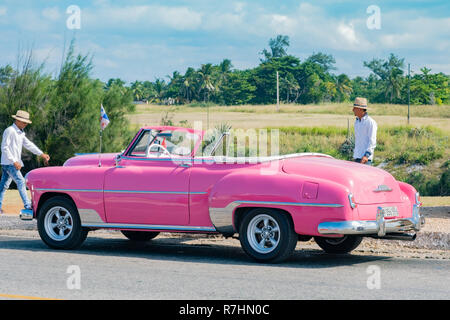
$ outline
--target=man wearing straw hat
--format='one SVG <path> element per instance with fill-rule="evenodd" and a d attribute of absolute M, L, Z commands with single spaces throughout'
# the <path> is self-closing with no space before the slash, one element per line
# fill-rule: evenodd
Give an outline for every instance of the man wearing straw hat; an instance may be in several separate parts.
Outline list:
<path fill-rule="evenodd" d="M 32 123 L 28 112 L 19 109 L 16 114 L 11 116 L 16 120 L 13 124 L 4 131 L 1 146 L 1 158 L 2 176 L 0 182 L 0 214 L 2 214 L 2 204 L 5 193 L 13 179 L 17 185 L 18 190 L 24 204 L 25 209 L 31 209 L 31 202 L 27 196 L 25 180 L 20 171 L 24 164 L 21 159 L 22 146 L 31 152 L 43 158 L 46 165 L 47 165 L 50 158 L 49 155 L 45 154 L 33 143 L 25 136 L 24 129 L 27 125 Z"/>
<path fill-rule="evenodd" d="M 377 123 L 369 116 L 367 112 L 368 108 L 367 103 L 367 99 L 358 97 L 355 100 L 353 107 L 353 112 L 356 118 L 354 126 L 355 134 L 355 146 L 353 156 L 354 161 L 359 163 L 371 165 L 373 160 L 374 152 L 376 145 Z"/>

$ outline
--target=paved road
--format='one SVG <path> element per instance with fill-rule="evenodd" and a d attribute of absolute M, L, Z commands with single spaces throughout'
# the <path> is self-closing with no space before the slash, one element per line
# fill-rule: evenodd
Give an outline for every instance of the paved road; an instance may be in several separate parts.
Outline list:
<path fill-rule="evenodd" d="M 258 264 L 249 259 L 240 248 L 236 239 L 234 245 L 225 245 L 219 241 L 206 240 L 199 244 L 188 243 L 182 238 L 157 238 L 146 244 L 136 244 L 116 236 L 89 236 L 82 248 L 76 251 L 57 251 L 48 249 L 39 238 L 17 235 L 0 235 L 0 299 L 22 298 L 32 297 L 66 299 L 450 299 L 450 260 L 402 259 L 389 257 L 352 254 L 343 256 L 328 255 L 316 249 L 297 250 L 290 261 L 278 265 Z"/>

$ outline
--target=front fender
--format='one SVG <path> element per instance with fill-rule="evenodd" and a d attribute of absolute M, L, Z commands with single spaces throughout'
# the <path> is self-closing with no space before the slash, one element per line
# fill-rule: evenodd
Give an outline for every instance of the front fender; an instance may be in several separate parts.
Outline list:
<path fill-rule="evenodd" d="M 33 210 L 36 216 L 41 197 L 45 195 L 45 200 L 49 194 L 66 195 L 70 197 L 74 202 L 78 210 L 83 209 L 90 209 L 95 210 L 102 219 L 106 222 L 103 201 L 103 187 L 105 171 L 111 168 L 105 167 L 92 166 L 74 167 L 67 167 L 53 167 L 41 168 L 30 171 L 27 176 L 27 185 L 30 190 L 33 206 Z"/>

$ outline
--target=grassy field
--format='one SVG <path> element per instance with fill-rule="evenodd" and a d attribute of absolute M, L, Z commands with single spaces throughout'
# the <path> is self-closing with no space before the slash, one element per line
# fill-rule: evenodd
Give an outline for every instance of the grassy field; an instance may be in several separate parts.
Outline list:
<path fill-rule="evenodd" d="M 167 113 L 175 124 L 184 123 L 192 126 L 197 121 L 201 121 L 205 130 L 208 125 L 208 110 L 209 112 L 209 127 L 213 127 L 221 123 L 226 122 L 236 128 L 292 127 L 310 127 L 325 126 L 346 127 L 353 124 L 354 118 L 350 104 L 337 103 L 333 104 L 307 105 L 281 105 L 278 113 L 276 105 L 234 106 L 211 106 L 207 107 L 203 105 L 183 106 L 138 105 L 135 112 L 127 116 L 134 127 L 160 124 L 161 118 Z M 450 132 L 450 106 L 410 106 L 410 125 L 421 127 L 432 126 Z M 402 105 L 375 104 L 370 106 L 369 112 L 380 126 L 386 126 L 407 125 L 407 106 Z"/>
<path fill-rule="evenodd" d="M 136 107 L 136 114 L 146 114 L 150 111 L 161 112 L 171 108 L 177 112 L 204 112 L 208 105 L 211 112 L 231 112 L 260 114 L 267 113 L 272 114 L 277 112 L 277 105 L 253 105 L 231 106 L 226 106 L 202 104 L 197 104 L 174 106 L 170 106 L 150 104 L 141 104 Z M 333 114 L 346 115 L 351 114 L 351 103 L 331 103 L 327 104 L 308 105 L 288 104 L 281 104 L 278 113 L 295 113 L 318 114 Z M 450 118 L 450 105 L 435 106 L 425 105 L 410 105 L 410 114 L 412 117 L 441 118 Z M 374 115 L 391 115 L 407 117 L 407 105 L 385 104 L 370 104 L 370 113 Z"/>
<path fill-rule="evenodd" d="M 423 206 L 427 207 L 440 206 L 450 206 L 450 197 L 446 196 L 448 197 L 421 197 L 421 201 L 423 205 Z"/>
<path fill-rule="evenodd" d="M 315 105 L 281 105 L 278 111 L 276 105 L 219 106 L 200 104 L 178 106 L 138 105 L 134 113 L 127 115 L 133 128 L 148 125 L 160 125 L 163 118 L 176 125 L 191 127 L 200 122 L 203 130 L 226 123 L 234 129 L 246 129 L 275 128 L 280 130 L 280 154 L 304 152 L 316 152 L 328 154 L 340 159 L 348 159 L 349 155 L 342 146 L 349 135 L 353 133 L 354 117 L 349 103 L 331 103 Z M 374 164 L 388 171 L 398 179 L 412 184 L 424 194 L 447 194 L 442 188 L 448 188 L 444 181 L 438 181 L 445 172 L 449 173 L 450 145 L 450 106 L 418 106 L 414 105 L 410 107 L 410 123 L 407 122 L 407 105 L 374 104 L 370 105 L 369 114 L 378 122 L 377 147 L 375 153 Z M 251 146 L 247 146 L 247 153 L 249 153 Z"/>

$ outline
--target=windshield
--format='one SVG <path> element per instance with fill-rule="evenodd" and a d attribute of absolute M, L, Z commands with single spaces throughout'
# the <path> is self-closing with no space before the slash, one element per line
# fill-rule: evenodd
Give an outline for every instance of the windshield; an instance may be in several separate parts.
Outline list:
<path fill-rule="evenodd" d="M 174 155 L 179 156 L 190 156 L 200 138 L 198 134 L 189 132 L 185 130 L 144 130 L 128 154 L 129 156 L 144 157 L 150 158 L 153 157 L 170 156 Z"/>

